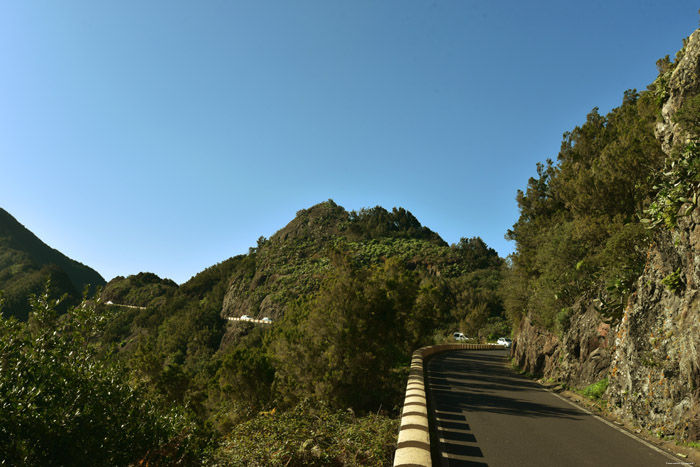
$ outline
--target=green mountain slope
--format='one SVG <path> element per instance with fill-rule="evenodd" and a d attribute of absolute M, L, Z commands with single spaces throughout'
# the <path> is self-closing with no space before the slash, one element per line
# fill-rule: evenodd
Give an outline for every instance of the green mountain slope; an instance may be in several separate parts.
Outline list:
<path fill-rule="evenodd" d="M 104 289 L 102 301 L 138 305 L 140 309 L 118 307 L 106 342 L 120 344 L 120 355 L 135 381 L 141 381 L 171 403 L 185 404 L 220 432 L 266 408 L 288 409 L 308 397 L 332 407 L 352 407 L 360 412 L 395 406 L 405 383 L 402 370 L 414 348 L 441 341 L 458 329 L 482 341 L 509 333 L 498 291 L 503 260 L 479 238 L 465 239 L 450 246 L 403 208 L 388 210 L 378 207 L 349 212 L 330 200 L 299 211 L 294 219 L 268 239 L 261 237 L 249 252 L 211 266 L 177 288 L 149 274 L 115 279 Z M 245 321 L 228 320 L 244 316 L 272 318 L 273 326 L 261 326 Z M 363 390 L 353 389 L 361 379 Z"/>
<path fill-rule="evenodd" d="M 37 302 L 27 323 L 0 319 L 0 337 L 25 349 L 11 352 L 13 367 L 22 366 L 42 373 L 41 406 L 35 406 L 39 392 L 25 391 L 27 385 L 8 374 L 5 385 L 15 405 L 7 405 L 8 440 L 25 440 L 9 459 L 62 459 L 76 464 L 72 453 L 59 457 L 61 445 L 52 436 L 20 431 L 24 427 L 68 421 L 63 443 L 73 446 L 79 438 L 89 444 L 83 451 L 114 466 L 113 454 L 155 465 L 257 465 L 274 455 L 285 465 L 307 465 L 317 457 L 296 446 L 299 438 L 306 447 L 311 426 L 327 460 L 335 465 L 383 465 L 390 462 L 411 353 L 416 347 L 448 340 L 457 329 L 481 340 L 508 333 L 498 289 L 503 260 L 479 238 L 465 239 L 450 246 L 405 209 L 372 208 L 349 212 L 331 200 L 298 212 L 294 219 L 269 239 L 260 238 L 255 248 L 207 268 L 181 286 L 148 272 L 114 279 L 104 286 L 101 295 L 59 315 L 53 312 L 54 301 Z M 29 289 L 40 291 L 48 274 L 55 289 L 78 291 L 62 258 L 7 215 L 2 225 L 1 253 L 6 289 L 25 301 Z M 85 414 L 125 409 L 136 417 L 116 416 L 122 429 L 109 437 L 113 445 L 127 446 L 107 452 L 93 441 L 104 425 L 82 424 L 74 399 L 78 400 Z M 273 324 L 263 325 L 244 320 L 228 320 L 243 315 L 272 318 Z M 132 410 L 135 403 L 147 410 Z M 21 417 L 30 413 L 31 424 Z M 70 394 L 66 401 L 56 394 Z M 105 418 L 106 428 L 115 425 Z M 40 408 L 29 413 L 24 407 Z M 159 432 L 161 439 L 148 439 Z"/>
<path fill-rule="evenodd" d="M 14 316 L 20 319 L 26 319 L 29 309 L 28 298 L 31 294 L 43 291 L 47 278 L 51 280 L 53 295 L 59 297 L 65 293 L 70 298 L 65 304 L 74 303 L 81 297 L 82 291 L 87 284 L 93 287 L 105 285 L 105 281 L 100 274 L 89 267 L 67 257 L 60 252 L 48 246 L 21 224 L 5 210 L 0 207 L 0 288 L 4 293 L 3 315 Z"/>

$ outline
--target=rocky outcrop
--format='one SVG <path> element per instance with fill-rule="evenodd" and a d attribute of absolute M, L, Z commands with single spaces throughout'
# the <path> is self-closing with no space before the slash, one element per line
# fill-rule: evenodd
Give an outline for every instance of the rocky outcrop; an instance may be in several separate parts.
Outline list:
<path fill-rule="evenodd" d="M 655 131 L 665 153 L 670 154 L 674 146 L 686 144 L 688 136 L 681 129 L 679 124 L 673 121 L 673 117 L 686 99 L 698 94 L 700 90 L 700 30 L 696 30 L 687 40 L 684 49 L 679 53 L 677 61 L 673 69 L 667 72 L 668 76 L 661 76 L 657 81 L 658 90 L 666 99 L 661 109 L 662 120 L 658 122 Z"/>
<path fill-rule="evenodd" d="M 651 248 L 645 273 L 638 280 L 636 293 L 630 301 L 616 333 L 615 348 L 609 372 L 609 386 L 607 397 L 620 416 L 633 419 L 645 428 L 658 434 L 670 434 L 693 441 L 700 439 L 700 428 L 698 408 L 700 385 L 700 215 L 697 211 L 690 216 L 682 219 L 674 233 L 661 232 L 656 244 Z M 675 282 L 665 279 L 675 277 Z"/>
<path fill-rule="evenodd" d="M 527 318 L 522 320 L 517 331 L 517 339 L 512 352 L 515 361 L 521 369 L 531 374 L 542 376 L 547 379 L 553 380 L 571 387 L 584 387 L 605 377 L 609 369 L 613 346 L 611 341 L 610 324 L 602 320 L 592 305 L 588 310 L 579 304 L 572 310 L 570 321 L 565 330 L 559 335 L 545 331 L 531 323 Z"/>
<path fill-rule="evenodd" d="M 511 352 L 514 361 L 521 369 L 527 373 L 535 375 L 544 375 L 547 377 L 557 377 L 557 363 L 560 353 L 560 341 L 556 335 L 548 332 L 539 327 L 532 324 L 529 319 L 525 318 L 520 323 L 516 334 L 517 336 Z"/>
<path fill-rule="evenodd" d="M 636 292 L 631 298 L 616 332 L 615 347 L 609 369 L 609 387 L 606 395 L 619 416 L 633 420 L 647 429 L 661 435 L 670 435 L 693 441 L 700 439 L 700 297 L 700 212 L 697 208 L 689 216 L 680 218 L 675 230 L 658 230 L 654 243 L 650 249 L 644 273 L 637 281 Z M 670 76 L 665 90 L 667 98 L 662 109 L 663 122 L 657 124 L 656 132 L 665 152 L 670 155 L 677 146 L 685 146 L 689 138 L 673 118 L 686 99 L 700 93 L 700 29 L 690 36 Z"/>

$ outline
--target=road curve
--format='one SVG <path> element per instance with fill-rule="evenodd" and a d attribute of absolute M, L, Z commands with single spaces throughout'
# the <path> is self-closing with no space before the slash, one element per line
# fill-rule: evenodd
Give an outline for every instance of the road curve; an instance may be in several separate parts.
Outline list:
<path fill-rule="evenodd" d="M 507 351 L 452 351 L 439 354 L 427 361 L 426 383 L 431 414 L 431 439 L 433 466 L 459 466 L 482 467 L 518 466 L 527 467 L 628 466 L 633 467 L 666 466 L 680 461 L 671 456 L 653 449 L 627 434 L 608 425 L 509 369 L 506 365 Z"/>

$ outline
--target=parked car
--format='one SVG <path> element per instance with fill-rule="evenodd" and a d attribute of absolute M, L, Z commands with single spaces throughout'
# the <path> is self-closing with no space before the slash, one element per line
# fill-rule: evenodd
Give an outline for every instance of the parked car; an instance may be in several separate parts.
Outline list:
<path fill-rule="evenodd" d="M 251 318 L 247 315 L 242 315 L 240 318 L 240 320 L 248 320 Z"/>
<path fill-rule="evenodd" d="M 469 339 L 463 334 L 464 333 L 459 332 L 454 332 L 453 335 L 454 339 L 458 341 L 465 341 Z"/>
<path fill-rule="evenodd" d="M 266 323 L 272 323 L 272 320 L 268 317 L 263 317 L 261 321 L 261 322 Z"/>
<path fill-rule="evenodd" d="M 507 348 L 510 348 L 512 344 L 512 340 L 510 338 L 506 338 L 502 337 L 498 339 L 497 342 L 498 345 L 502 345 Z"/>

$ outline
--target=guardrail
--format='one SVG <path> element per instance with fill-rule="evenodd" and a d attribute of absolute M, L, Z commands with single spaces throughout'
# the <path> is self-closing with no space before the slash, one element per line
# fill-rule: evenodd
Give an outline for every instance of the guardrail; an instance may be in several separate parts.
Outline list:
<path fill-rule="evenodd" d="M 427 357 L 441 352 L 455 350 L 491 350 L 504 349 L 503 345 L 485 344 L 444 344 L 434 346 L 424 347 L 415 351 L 412 356 L 411 367 L 409 374 L 400 427 L 394 461 L 394 467 L 432 467 L 430 441 L 430 434 L 427 403 L 425 387 L 423 362 Z"/>

